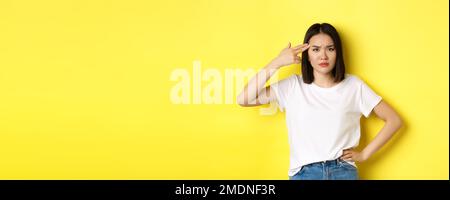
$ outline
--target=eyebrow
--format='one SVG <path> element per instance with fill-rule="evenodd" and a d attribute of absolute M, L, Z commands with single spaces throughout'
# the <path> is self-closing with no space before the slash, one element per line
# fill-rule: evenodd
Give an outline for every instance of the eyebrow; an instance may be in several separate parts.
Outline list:
<path fill-rule="evenodd" d="M 333 45 L 329 45 L 325 47 L 334 47 L 334 43 Z M 319 47 L 320 49 L 321 46 L 314 45 L 311 47 Z"/>

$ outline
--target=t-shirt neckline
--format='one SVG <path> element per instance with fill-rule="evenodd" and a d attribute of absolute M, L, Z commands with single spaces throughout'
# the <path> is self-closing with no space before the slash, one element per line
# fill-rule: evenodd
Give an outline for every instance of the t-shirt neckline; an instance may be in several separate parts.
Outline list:
<path fill-rule="evenodd" d="M 331 87 L 323 87 L 319 86 L 313 82 L 311 83 L 312 87 L 316 88 L 320 90 L 326 91 L 330 91 L 335 90 L 343 85 L 344 81 L 346 81 L 347 77 L 348 78 L 346 74 L 345 77 L 345 78 L 337 84 Z"/>

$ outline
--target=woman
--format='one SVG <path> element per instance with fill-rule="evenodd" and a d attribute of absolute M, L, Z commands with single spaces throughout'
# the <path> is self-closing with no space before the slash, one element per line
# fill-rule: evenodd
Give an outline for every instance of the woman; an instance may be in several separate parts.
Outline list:
<path fill-rule="evenodd" d="M 389 105 L 360 79 L 354 75 L 346 74 L 340 37 L 333 26 L 326 23 L 312 25 L 308 30 L 304 39 L 304 44 L 293 47 L 289 44 L 281 53 L 251 79 L 236 99 L 241 106 L 254 106 L 277 102 L 281 110 L 285 110 L 289 137 L 290 151 L 290 168 L 288 174 L 290 180 L 325 179 L 347 179 L 354 180 L 359 178 L 355 162 L 362 162 L 366 160 L 384 145 L 402 125 L 400 117 Z M 353 150 L 358 146 L 360 137 L 360 120 L 361 114 L 368 118 L 372 111 L 385 122 L 384 126 L 373 140 L 360 152 Z M 302 62 L 302 75 L 294 75 L 264 88 L 266 83 L 275 72 L 281 67 Z M 301 53 L 302 57 L 297 56 Z"/>

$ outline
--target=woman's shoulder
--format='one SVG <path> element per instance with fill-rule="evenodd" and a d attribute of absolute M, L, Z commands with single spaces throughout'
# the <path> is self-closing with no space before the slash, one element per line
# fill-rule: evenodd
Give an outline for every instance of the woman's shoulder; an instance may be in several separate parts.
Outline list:
<path fill-rule="evenodd" d="M 272 80 L 272 85 L 277 86 L 287 87 L 291 87 L 295 85 L 298 81 L 299 75 L 295 74 L 294 74 L 287 77 L 283 78 L 276 80 L 278 79 Z"/>
<path fill-rule="evenodd" d="M 359 84 L 364 83 L 362 79 L 356 75 L 352 74 L 346 74 L 345 76 L 345 80 L 346 78 L 348 82 L 354 84 Z"/>
<path fill-rule="evenodd" d="M 303 78 L 301 76 L 300 74 L 293 74 L 289 76 L 285 79 L 291 82 L 292 84 L 296 83 Z"/>

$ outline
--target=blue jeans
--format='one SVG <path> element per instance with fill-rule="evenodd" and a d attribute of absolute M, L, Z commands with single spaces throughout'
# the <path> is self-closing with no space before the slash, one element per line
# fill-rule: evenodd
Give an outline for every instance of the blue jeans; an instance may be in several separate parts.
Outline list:
<path fill-rule="evenodd" d="M 289 176 L 289 180 L 358 180 L 358 173 L 356 167 L 350 164 L 345 161 L 338 159 L 335 160 L 312 163 L 313 164 L 304 165 L 299 172 L 298 172 L 293 176 Z"/>

